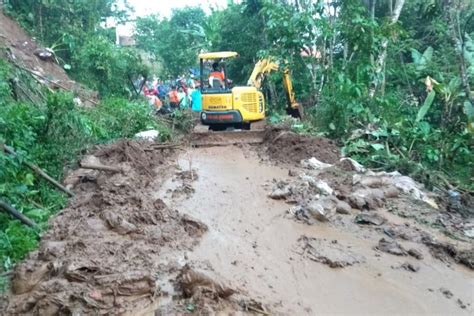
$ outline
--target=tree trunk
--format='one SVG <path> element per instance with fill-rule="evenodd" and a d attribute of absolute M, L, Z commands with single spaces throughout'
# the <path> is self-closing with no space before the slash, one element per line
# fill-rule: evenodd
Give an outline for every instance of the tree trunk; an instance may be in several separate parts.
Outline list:
<path fill-rule="evenodd" d="M 371 22 L 374 23 L 375 23 L 375 12 L 376 0 L 370 0 L 370 8 Z M 371 65 L 374 66 L 375 59 L 373 53 L 371 53 L 370 58 Z M 371 31 L 372 39 L 373 40 L 375 36 L 375 35 L 373 30 Z"/>
<path fill-rule="evenodd" d="M 369 95 L 372 99 L 374 97 L 377 90 L 384 81 L 385 76 L 384 71 L 385 63 L 387 55 L 387 51 L 389 39 L 385 38 L 381 44 L 381 49 L 380 53 L 375 62 L 374 80 L 370 89 L 369 90 Z M 405 2 L 405 0 L 396 0 L 395 6 L 392 14 L 390 18 L 390 23 L 391 25 L 395 24 L 398 20 Z"/>
<path fill-rule="evenodd" d="M 459 67 L 461 80 L 463 88 L 465 92 L 467 98 L 472 105 L 474 105 L 474 98 L 472 95 L 468 76 L 467 71 L 466 63 L 464 55 L 465 50 L 464 35 L 460 29 L 458 16 L 460 10 L 459 5 L 459 1 L 453 0 L 448 0 L 446 4 L 447 20 L 451 41 L 457 58 L 459 61 Z"/>

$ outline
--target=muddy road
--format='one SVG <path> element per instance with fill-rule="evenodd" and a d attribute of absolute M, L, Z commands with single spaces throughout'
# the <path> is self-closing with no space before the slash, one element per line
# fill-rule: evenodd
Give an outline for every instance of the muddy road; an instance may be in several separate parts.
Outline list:
<path fill-rule="evenodd" d="M 374 173 L 348 161 L 340 162 L 338 150 L 329 140 L 300 137 L 279 132 L 268 136 L 263 146 L 238 145 L 223 147 L 164 149 L 158 144 L 126 141 L 98 148 L 85 160 L 120 168 L 118 173 L 80 169 L 71 173 L 65 182 L 77 193 L 70 205 L 51 220 L 49 231 L 42 237 L 39 250 L 32 253 L 14 269 L 11 294 L 2 304 L 6 314 L 31 314 L 35 315 L 80 314 L 164 315 L 185 314 L 247 314 L 311 315 L 332 314 L 371 315 L 389 314 L 426 315 L 430 314 L 471 315 L 473 311 L 474 281 L 473 220 L 448 211 L 442 200 L 424 191 L 410 179 L 396 174 Z"/>
<path fill-rule="evenodd" d="M 339 314 L 365 315 L 370 314 L 471 314 L 472 308 L 462 309 L 456 300 L 471 303 L 473 299 L 474 283 L 472 270 L 456 265 L 448 266 L 426 254 L 421 262 L 414 258 L 399 257 L 388 254 L 381 254 L 373 249 L 383 235 L 369 230 L 355 232 L 352 227 L 338 227 L 328 222 L 309 225 L 293 221 L 286 216 L 290 205 L 268 198 L 274 179 L 288 179 L 288 168 L 264 162 L 252 148 L 232 146 L 228 147 L 192 149 L 179 156 L 179 170 L 195 169 L 197 176 L 192 185 L 194 193 L 177 197 L 171 193 L 181 184 L 175 179 L 169 179 L 156 194 L 170 205 L 200 220 L 207 225 L 209 230 L 200 243 L 188 256 L 191 261 L 202 262 L 206 261 L 221 275 L 234 282 L 236 286 L 260 301 L 267 303 L 273 312 L 292 315 Z M 308 259 L 299 245 L 301 236 L 329 241 L 321 247 L 332 247 L 334 241 L 348 248 L 343 257 L 354 252 L 362 262 L 343 269 L 334 269 L 326 265 Z M 398 267 L 407 262 L 420 266 L 419 272 L 414 273 Z M 448 299 L 440 292 L 444 288 L 449 289 L 457 299 Z M 403 219 L 392 216 L 391 221 L 405 223 Z"/>

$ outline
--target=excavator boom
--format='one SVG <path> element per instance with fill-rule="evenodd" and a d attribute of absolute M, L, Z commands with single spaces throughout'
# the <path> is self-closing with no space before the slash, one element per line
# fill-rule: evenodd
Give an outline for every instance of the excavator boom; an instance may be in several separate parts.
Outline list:
<path fill-rule="evenodd" d="M 260 59 L 256 64 L 248 80 L 247 85 L 252 86 L 258 89 L 261 89 L 265 76 L 273 71 L 278 71 L 280 67 L 278 63 L 275 62 L 270 59 Z M 287 112 L 292 116 L 297 117 L 301 119 L 303 118 L 303 108 L 301 104 L 297 102 L 291 78 L 290 71 L 286 64 L 283 73 L 283 81 L 284 89 L 286 94 L 287 102 Z"/>

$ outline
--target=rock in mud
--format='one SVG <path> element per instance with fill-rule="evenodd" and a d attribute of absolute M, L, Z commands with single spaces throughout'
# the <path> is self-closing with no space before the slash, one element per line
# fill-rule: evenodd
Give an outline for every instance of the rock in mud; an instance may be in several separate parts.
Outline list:
<path fill-rule="evenodd" d="M 289 169 L 288 172 L 288 176 L 293 177 L 294 177 L 298 176 L 298 172 L 292 169 Z"/>
<path fill-rule="evenodd" d="M 292 207 L 288 210 L 288 214 L 295 218 L 299 221 L 301 221 L 311 225 L 312 224 L 314 224 L 313 218 L 310 216 L 306 209 L 304 209 L 301 205 L 297 205 Z"/>
<path fill-rule="evenodd" d="M 392 198 L 398 196 L 398 189 L 392 186 L 384 188 L 366 188 L 358 189 L 349 196 L 349 202 L 352 207 L 362 210 L 366 209 L 369 210 L 373 210 L 379 208 L 383 206 L 386 198 Z"/>
<path fill-rule="evenodd" d="M 312 157 L 312 158 L 304 160 L 301 161 L 301 164 L 304 168 L 314 170 L 321 170 L 327 168 L 334 166 L 333 165 L 325 163 L 321 161 L 320 161 L 314 157 Z"/>
<path fill-rule="evenodd" d="M 436 209 L 438 208 L 437 203 L 427 194 L 422 189 L 422 185 L 416 182 L 411 178 L 407 176 L 403 176 L 398 172 L 393 172 L 389 173 L 385 172 L 376 172 L 369 171 L 363 175 L 355 175 L 353 179 L 354 184 L 359 184 L 368 187 L 386 188 L 393 187 L 407 195 L 408 195 L 417 200 L 423 201 Z M 399 195 L 391 188 L 387 193 L 387 198 Z"/>
<path fill-rule="evenodd" d="M 420 268 L 418 265 L 414 265 L 408 262 L 403 263 L 400 267 L 401 268 L 411 272 L 418 272 Z"/>
<path fill-rule="evenodd" d="M 189 236 L 194 237 L 201 237 L 204 233 L 208 231 L 208 229 L 207 225 L 185 214 L 184 213 L 181 217 L 180 223 Z"/>
<path fill-rule="evenodd" d="M 452 213 L 458 213 L 464 218 L 468 219 L 474 216 L 474 196 L 468 193 L 462 194 L 458 192 L 453 190 L 449 190 L 447 200 L 448 204 L 447 205 L 447 210 Z M 474 237 L 472 234 L 470 238 Z"/>
<path fill-rule="evenodd" d="M 213 279 L 202 271 L 198 271 L 192 268 L 188 265 L 185 265 L 181 270 L 177 280 L 178 289 L 182 291 L 185 297 L 190 298 L 199 298 L 203 296 L 210 296 L 213 298 L 227 298 L 232 295 L 236 293 L 236 291 L 219 281 Z"/>
<path fill-rule="evenodd" d="M 325 181 L 318 179 L 314 182 L 315 187 L 319 189 L 322 194 L 328 195 L 332 195 L 334 192 L 334 191 Z"/>
<path fill-rule="evenodd" d="M 193 169 L 191 170 L 187 170 L 179 172 L 176 175 L 177 178 L 182 180 L 185 181 L 195 181 L 199 179 L 199 174 L 198 176 L 197 170 Z"/>
<path fill-rule="evenodd" d="M 103 212 L 102 216 L 104 220 L 110 228 L 119 234 L 124 235 L 132 233 L 137 231 L 137 227 L 133 224 L 129 222 L 121 216 L 117 214 L 116 214 L 112 211 L 107 211 Z"/>
<path fill-rule="evenodd" d="M 323 222 L 328 221 L 330 216 L 335 213 L 336 209 L 336 203 L 331 197 L 325 197 L 318 200 L 312 202 L 305 208 L 308 214 L 313 218 L 319 221 Z"/>
<path fill-rule="evenodd" d="M 464 305 L 464 302 L 460 299 L 458 299 L 457 302 L 458 306 L 463 309 L 466 309 L 467 307 L 465 303 Z"/>
<path fill-rule="evenodd" d="M 256 313 L 264 315 L 270 315 L 270 313 L 268 312 L 266 307 L 260 302 L 253 299 L 248 299 L 250 300 L 241 300 L 239 303 L 243 310 L 251 314 Z"/>
<path fill-rule="evenodd" d="M 438 290 L 447 298 L 450 299 L 453 297 L 453 293 L 450 290 L 443 287 Z"/>
<path fill-rule="evenodd" d="M 458 251 L 456 256 L 455 258 L 459 263 L 463 264 L 471 269 L 473 269 L 474 271 L 474 248 L 471 248 L 471 249 L 460 251 Z"/>
<path fill-rule="evenodd" d="M 368 170 L 365 167 L 356 161 L 350 158 L 341 158 L 339 162 L 338 161 L 338 166 L 342 169 L 348 171 L 354 171 L 360 173 L 364 173 Z M 348 168 L 343 167 L 341 166 L 346 166 L 344 165 L 348 165 Z"/>
<path fill-rule="evenodd" d="M 423 238 L 428 238 L 426 237 L 430 235 L 427 232 L 423 231 L 418 228 L 407 225 L 403 225 L 391 224 L 383 228 L 383 233 L 393 239 L 401 239 L 409 241 L 421 242 Z"/>
<path fill-rule="evenodd" d="M 37 48 L 33 53 L 43 61 L 54 61 L 55 55 L 54 56 L 54 51 L 49 48 Z"/>
<path fill-rule="evenodd" d="M 341 245 L 340 243 L 323 239 L 314 238 L 303 236 L 298 239 L 299 246 L 301 249 L 303 255 L 311 260 L 325 264 L 333 268 L 341 268 L 359 263 L 363 263 L 367 260 L 362 256 L 349 249 L 349 247 Z"/>
<path fill-rule="evenodd" d="M 474 270 L 474 247 L 467 249 L 461 250 L 457 248 L 453 244 L 442 242 L 435 241 L 430 237 L 428 236 L 422 239 L 422 241 L 430 250 L 431 255 L 435 258 L 443 262 L 448 263 L 452 261 L 465 265 L 469 268 Z"/>
<path fill-rule="evenodd" d="M 285 188 L 277 188 L 274 190 L 272 192 L 269 196 L 271 198 L 277 200 L 282 200 L 287 198 L 291 193 L 288 187 L 283 187 Z"/>
<path fill-rule="evenodd" d="M 336 205 L 336 212 L 339 214 L 347 215 L 351 213 L 352 209 L 350 205 L 347 202 L 338 200 L 337 204 Z"/>
<path fill-rule="evenodd" d="M 380 239 L 378 244 L 375 248 L 380 251 L 382 251 L 393 255 L 402 256 L 406 256 L 407 254 L 406 250 L 398 243 L 397 242 L 392 240 L 393 241 L 386 240 L 385 238 L 381 238 L 383 239 Z"/>
<path fill-rule="evenodd" d="M 467 229 L 463 231 L 464 235 L 470 238 L 474 238 L 474 228 L 469 228 L 471 229 Z"/>
<path fill-rule="evenodd" d="M 363 225 L 372 225 L 379 226 L 385 223 L 386 219 L 376 213 L 361 213 L 356 215 L 355 219 L 355 223 Z"/>
<path fill-rule="evenodd" d="M 420 250 L 413 248 L 411 248 L 408 250 L 408 254 L 413 257 L 419 260 L 422 260 L 424 257 Z"/>

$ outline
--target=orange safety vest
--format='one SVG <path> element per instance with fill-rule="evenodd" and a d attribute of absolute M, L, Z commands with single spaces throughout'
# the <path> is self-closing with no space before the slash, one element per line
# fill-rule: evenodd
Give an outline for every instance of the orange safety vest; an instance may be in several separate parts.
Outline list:
<path fill-rule="evenodd" d="M 172 103 L 179 103 L 179 101 L 178 92 L 175 90 L 171 90 L 173 91 L 170 91 L 168 95 L 169 95 L 169 101 Z"/>
<path fill-rule="evenodd" d="M 223 72 L 215 71 L 214 71 L 210 73 L 209 77 L 212 77 L 220 79 L 223 82 L 225 79 L 225 77 Z"/>

